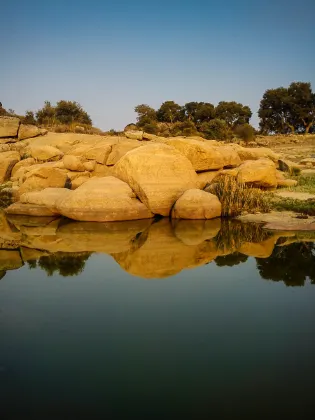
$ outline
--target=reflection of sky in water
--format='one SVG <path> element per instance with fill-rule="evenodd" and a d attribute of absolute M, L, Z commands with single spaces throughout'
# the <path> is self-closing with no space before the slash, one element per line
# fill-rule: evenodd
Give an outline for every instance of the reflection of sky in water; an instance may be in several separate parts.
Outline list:
<path fill-rule="evenodd" d="M 315 341 L 313 332 L 315 290 L 307 276 L 314 275 L 312 242 L 296 243 L 293 236 L 281 239 L 245 229 L 241 241 L 238 233 L 228 233 L 228 226 L 220 233 L 213 224 L 206 229 L 199 224 L 192 229 L 187 224 L 173 227 L 163 221 L 138 235 L 129 227 L 128 236 L 116 226 L 115 241 L 99 240 L 96 246 L 117 251 L 110 256 L 100 252 L 88 255 L 83 271 L 76 276 L 64 277 L 58 274 L 64 252 L 55 260 L 46 260 L 42 268 L 29 269 L 28 263 L 19 269 L 8 271 L 0 283 L 0 405 L 15 418 L 45 419 L 64 418 L 156 418 L 203 419 L 215 415 L 271 414 L 278 405 L 286 415 L 298 413 L 299 419 L 313 403 Z M 102 229 L 99 224 L 99 231 L 82 232 L 76 238 L 75 247 L 91 244 Z M 145 280 L 137 274 L 154 272 L 161 274 L 161 280 Z M 298 286 L 302 273 L 304 287 L 285 287 L 296 278 Z M 80 225 L 71 227 L 73 237 L 78 234 Z M 63 228 L 64 245 L 70 239 Z M 266 277 L 279 282 L 263 281 L 260 272 Z M 45 269 L 57 268 L 48 277 Z M 250 235 L 261 242 L 249 243 Z M 46 237 L 46 243 L 52 245 L 52 238 Z"/>

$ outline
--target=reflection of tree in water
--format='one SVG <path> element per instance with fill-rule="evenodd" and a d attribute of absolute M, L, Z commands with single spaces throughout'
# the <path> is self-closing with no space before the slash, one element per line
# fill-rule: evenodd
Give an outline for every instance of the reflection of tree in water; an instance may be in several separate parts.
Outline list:
<path fill-rule="evenodd" d="M 288 286 L 304 286 L 307 277 L 309 277 L 312 284 L 315 284 L 315 243 L 305 243 L 294 243 L 283 247 L 277 246 L 270 257 L 266 259 L 256 258 L 257 266 L 261 276 L 266 280 L 283 281 Z"/>
<path fill-rule="evenodd" d="M 234 252 L 234 253 L 224 256 L 218 256 L 215 260 L 216 265 L 220 267 L 227 266 L 232 267 L 239 264 L 247 262 L 248 256 L 245 255 L 238 252 Z"/>
<path fill-rule="evenodd" d="M 41 256 L 38 260 L 34 260 L 28 261 L 28 265 L 30 269 L 35 269 L 33 268 L 39 267 L 44 270 L 45 270 L 48 276 L 52 276 L 55 272 L 63 276 L 73 276 L 82 273 L 85 267 L 86 262 L 92 253 L 70 253 L 59 252 L 46 256 Z"/>
<path fill-rule="evenodd" d="M 224 251 L 225 253 L 229 251 L 232 253 L 239 248 L 240 248 L 243 243 L 248 242 L 257 243 L 262 242 L 270 237 L 272 234 L 266 230 L 262 229 L 261 225 L 250 223 L 243 223 L 236 221 L 225 219 L 223 218 L 220 232 L 218 234 L 214 239 L 216 243 L 218 249 Z"/>

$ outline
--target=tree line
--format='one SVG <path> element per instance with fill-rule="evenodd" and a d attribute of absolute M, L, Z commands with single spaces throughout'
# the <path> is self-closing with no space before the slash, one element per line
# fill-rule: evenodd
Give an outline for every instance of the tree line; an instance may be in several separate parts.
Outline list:
<path fill-rule="evenodd" d="M 137 115 L 137 127 L 149 133 L 164 135 L 202 135 L 206 138 L 223 140 L 236 135 L 248 140 L 254 136 L 255 132 L 266 135 L 275 134 L 302 133 L 315 133 L 315 95 L 312 91 L 311 84 L 303 82 L 292 82 L 288 88 L 281 87 L 274 89 L 268 89 L 263 95 L 258 113 L 260 120 L 260 130 L 256 131 L 249 123 L 252 113 L 251 109 L 247 106 L 233 101 L 228 102 L 222 101 L 216 106 L 207 102 L 189 102 L 182 106 L 172 101 L 166 101 L 156 110 L 144 103 L 135 107 Z"/>
<path fill-rule="evenodd" d="M 157 110 L 146 104 L 136 105 L 135 110 L 137 117 L 137 124 L 130 124 L 126 127 L 141 129 L 149 133 L 165 136 L 175 136 L 182 135 L 189 136 L 200 135 L 208 139 L 226 140 L 234 136 L 240 137 L 246 141 L 250 141 L 258 133 L 263 135 L 296 133 L 300 134 L 315 133 L 315 96 L 310 83 L 302 82 L 292 82 L 288 88 L 282 87 L 266 90 L 260 103 L 258 114 L 260 120 L 259 131 L 254 129 L 249 122 L 252 116 L 252 112 L 249 106 L 233 101 L 221 101 L 216 106 L 209 102 L 189 102 L 184 105 L 180 105 L 173 101 L 165 101 Z M 85 127 L 85 132 L 100 133 L 102 131 L 92 127 L 92 119 L 77 101 L 60 100 L 53 106 L 50 101 L 45 101 L 44 106 L 36 112 L 26 111 L 25 116 L 18 116 L 24 124 L 34 124 L 50 128 L 73 131 Z M 0 115 L 16 115 L 14 111 L 4 109 L 0 101 Z M 116 134 L 115 130 L 111 130 L 108 134 Z"/>

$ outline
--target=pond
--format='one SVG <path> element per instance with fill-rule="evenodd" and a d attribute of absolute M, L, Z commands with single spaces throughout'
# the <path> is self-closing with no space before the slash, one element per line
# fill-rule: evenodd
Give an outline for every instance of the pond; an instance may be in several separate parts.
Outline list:
<path fill-rule="evenodd" d="M 307 418 L 314 404 L 315 368 L 315 339 L 314 335 L 315 305 L 315 237 L 308 233 L 265 231 L 260 226 L 228 221 L 179 221 L 172 223 L 166 220 L 96 224 L 37 218 L 13 217 L 6 219 L 2 214 L 0 240 L 0 328 L 0 391 L 1 411 L 4 419 L 127 419 L 131 418 L 172 419 L 242 418 L 249 414 L 253 418 L 283 414 L 287 418 Z"/>

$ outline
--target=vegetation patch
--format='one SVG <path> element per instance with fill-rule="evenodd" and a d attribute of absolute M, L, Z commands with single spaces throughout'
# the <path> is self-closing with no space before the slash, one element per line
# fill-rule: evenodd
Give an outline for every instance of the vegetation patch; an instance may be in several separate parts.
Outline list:
<path fill-rule="evenodd" d="M 220 200 L 222 207 L 222 217 L 234 217 L 239 215 L 244 212 L 251 212 L 249 213 L 262 212 L 266 213 L 270 211 L 270 205 L 268 197 L 266 193 L 259 189 L 246 186 L 245 184 L 239 183 L 234 177 L 226 176 L 218 179 L 218 181 L 212 185 L 213 192 Z"/>

